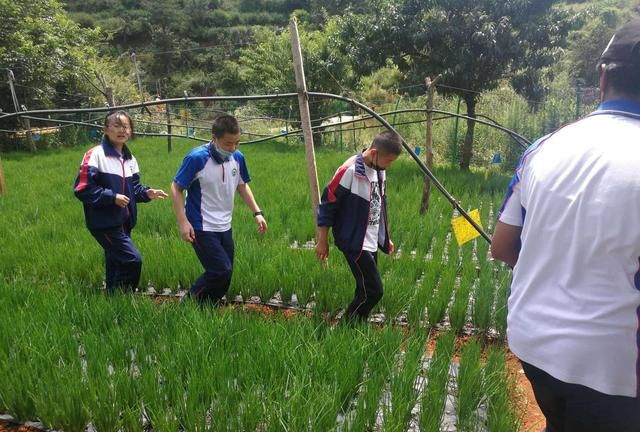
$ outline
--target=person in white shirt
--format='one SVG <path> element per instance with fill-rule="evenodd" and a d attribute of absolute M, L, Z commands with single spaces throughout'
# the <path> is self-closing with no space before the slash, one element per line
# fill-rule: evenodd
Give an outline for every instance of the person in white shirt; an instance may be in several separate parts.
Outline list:
<path fill-rule="evenodd" d="M 513 279 L 509 296 L 507 336 L 510 348 L 521 361 L 546 421 L 546 432 L 640 432 L 640 47 L 640 19 L 627 24 L 614 35 L 598 62 L 602 103 L 595 112 L 540 139 L 525 152 L 516 170 L 499 215 L 491 246 L 493 257 L 513 266 Z"/>
<path fill-rule="evenodd" d="M 214 121 L 212 127 L 212 141 L 189 152 L 184 159 L 171 186 L 171 196 L 182 240 L 191 243 L 205 271 L 193 284 L 189 292 L 190 296 L 202 303 L 218 304 L 229 288 L 233 272 L 234 248 L 231 224 L 236 190 L 254 215 L 258 232 L 263 235 L 268 229 L 263 213 L 258 206 L 249 185 L 250 177 L 243 154 L 238 149 L 240 138 L 240 128 L 236 119 L 230 115 L 220 115 Z M 182 194 L 187 189 L 186 205 Z"/>

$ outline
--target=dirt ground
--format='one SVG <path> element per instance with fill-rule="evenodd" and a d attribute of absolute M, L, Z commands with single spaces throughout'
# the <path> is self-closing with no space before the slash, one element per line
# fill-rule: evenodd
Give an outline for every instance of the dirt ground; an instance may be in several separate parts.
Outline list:
<path fill-rule="evenodd" d="M 539 432 L 543 430 L 545 426 L 545 419 L 536 402 L 534 394 L 529 382 L 526 377 L 523 371 L 519 361 L 511 352 L 509 352 L 507 362 L 511 375 L 516 377 L 517 387 L 515 390 L 518 406 L 522 415 L 522 425 L 519 432 Z"/>
<path fill-rule="evenodd" d="M 0 432 L 41 432 L 40 429 L 34 428 L 29 426 L 12 423 L 8 422 L 4 420 L 0 420 Z"/>

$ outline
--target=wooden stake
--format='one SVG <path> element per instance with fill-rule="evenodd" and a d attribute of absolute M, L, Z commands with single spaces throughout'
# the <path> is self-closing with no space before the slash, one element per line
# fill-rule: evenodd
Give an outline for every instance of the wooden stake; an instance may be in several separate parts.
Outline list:
<path fill-rule="evenodd" d="M 428 76 L 425 80 L 426 88 L 426 107 L 427 111 L 426 116 L 426 131 L 425 154 L 425 162 L 428 169 L 432 172 L 433 164 L 433 145 L 432 138 L 433 116 L 432 110 L 436 83 L 441 76 L 437 76 L 433 81 Z M 431 180 L 428 176 L 424 176 L 424 186 L 422 199 L 420 209 L 420 213 L 423 214 L 427 212 L 429 207 L 430 194 Z"/>
<path fill-rule="evenodd" d="M 4 178 L 4 174 L 1 158 L 0 160 L 0 195 L 4 195 L 6 192 L 6 186 Z"/>
<path fill-rule="evenodd" d="M 113 90 L 111 87 L 106 87 L 105 90 L 105 95 L 108 103 L 110 107 L 114 107 L 116 106 L 114 101 Z"/>
<path fill-rule="evenodd" d="M 172 150 L 172 135 L 171 114 L 171 110 L 170 105 L 171 104 L 167 103 L 165 109 L 166 113 L 167 127 L 167 136 L 168 152 L 170 153 Z"/>
<path fill-rule="evenodd" d="M 301 49 L 298 34 L 297 21 L 294 16 L 290 22 L 290 26 L 292 45 L 292 50 L 296 82 L 301 120 L 301 125 L 303 132 L 305 144 L 305 152 L 306 156 L 310 190 L 314 215 L 316 214 L 319 206 L 320 196 L 317 174 L 315 155 L 308 100 Z"/>
<path fill-rule="evenodd" d="M 26 139 L 28 147 L 31 152 L 36 152 L 37 150 L 34 142 L 29 119 L 18 116 L 18 120 L 26 131 Z M 8 70 L 8 81 L 14 105 L 15 112 L 23 111 L 18 101 L 13 82 L 15 79 L 12 70 Z"/>
<path fill-rule="evenodd" d="M 139 69 L 135 52 L 130 53 L 130 57 L 134 66 L 139 93 L 140 93 L 141 101 L 143 103 L 145 102 L 145 98 Z M 150 116 L 151 114 L 149 109 L 146 105 L 141 108 L 141 113 L 147 112 Z"/>

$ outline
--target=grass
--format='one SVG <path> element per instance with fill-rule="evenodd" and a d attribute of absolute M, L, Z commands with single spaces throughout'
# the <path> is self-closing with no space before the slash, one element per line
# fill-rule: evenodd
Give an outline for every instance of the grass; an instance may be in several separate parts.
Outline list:
<path fill-rule="evenodd" d="M 347 304 L 353 294 L 352 277 L 341 253 L 332 246 L 328 271 L 319 266 L 312 249 L 291 249 L 294 240 L 301 244 L 313 239 L 315 232 L 313 215 L 309 206 L 302 148 L 275 143 L 267 143 L 243 147 L 253 179 L 252 187 L 259 203 L 266 213 L 270 231 L 264 237 L 258 236 L 251 214 L 239 199 L 234 212 L 234 235 L 236 243 L 236 261 L 230 296 L 241 294 L 246 297 L 257 295 L 266 300 L 279 291 L 286 300 L 294 293 L 303 304 L 315 296 L 321 309 L 334 311 Z M 36 155 L 10 154 L 3 159 L 9 193 L 0 199 L 0 210 L 3 215 L 0 230 L 4 243 L 0 275 L 10 279 L 73 284 L 93 291 L 103 283 L 103 253 L 85 228 L 81 204 L 72 196 L 72 186 L 84 149 L 74 148 Z M 433 262 L 439 263 L 445 255 L 457 262 L 458 247 L 453 240 L 445 243 L 446 233 L 450 231 L 450 205 L 437 193 L 433 194 L 430 212 L 423 217 L 417 214 L 423 179 L 412 161 L 402 158 L 389 171 L 389 215 L 391 236 L 403 250 L 400 259 L 392 261 L 382 254 L 379 267 L 390 269 L 383 305 L 394 316 L 411 306 L 418 296 L 413 294 L 415 282 L 428 267 L 418 259 L 433 250 Z M 139 205 L 139 222 L 133 233 L 133 238 L 144 259 L 141 287 L 152 286 L 158 290 L 188 288 L 201 271 L 199 262 L 188 244 L 180 240 L 170 203 L 166 200 Z M 162 139 L 137 139 L 130 145 L 140 164 L 143 183 L 167 189 L 183 156 L 193 144 L 176 139 L 173 153 L 166 154 Z M 492 181 L 487 185 L 481 173 L 460 174 L 453 169 L 435 170 L 454 194 L 470 189 L 481 198 L 493 199 L 493 194 L 501 195 L 506 176 L 501 178 L 502 184 Z M 317 153 L 320 183 L 324 185 L 350 153 L 321 148 Z M 452 290 L 451 280 L 459 272 L 452 261 L 444 272 L 444 290 Z M 441 309 L 448 304 L 447 291 L 437 295 Z M 487 258 L 480 256 L 481 266 Z M 472 243 L 462 248 L 473 248 Z M 443 315 L 439 310 L 436 319 Z"/>
<path fill-rule="evenodd" d="M 386 294 L 375 312 L 383 309 L 389 321 L 406 312 L 412 327 L 405 331 L 388 325 L 381 329 L 364 326 L 331 328 L 320 316 L 346 306 L 353 296 L 354 280 L 341 253 L 332 245 L 327 269 L 318 264 L 312 249 L 290 247 L 312 240 L 316 229 L 307 197 L 303 148 L 274 143 L 244 147 L 253 181 L 252 189 L 267 218 L 270 230 L 264 238 L 258 235 L 250 212 L 239 200 L 234 211 L 235 271 L 229 295 L 258 295 L 265 301 L 279 291 L 286 302 L 295 294 L 302 305 L 315 298 L 316 316 L 266 319 L 255 314 L 199 308 L 192 303 L 156 305 L 148 298 L 118 295 L 107 298 L 98 294 L 104 273 L 102 251 L 84 227 L 82 207 L 71 191 L 84 147 L 30 155 L 15 153 L 3 157 L 8 193 L 0 198 L 0 236 L 3 240 L 0 264 L 0 306 L 6 313 L 0 325 L 0 374 L 10 378 L 0 381 L 0 410 L 22 419 L 40 419 L 50 427 L 81 431 L 90 420 L 98 430 L 140 430 L 142 412 L 146 412 L 155 430 L 205 430 L 210 420 L 212 430 L 336 430 L 336 416 L 349 413 L 340 430 L 368 430 L 378 427 L 381 403 L 388 389 L 391 401 L 381 426 L 384 430 L 405 430 L 418 400 L 425 410 L 420 421 L 439 426 L 442 387 L 436 384 L 447 377 L 453 336 L 445 336 L 436 351 L 436 361 L 447 364 L 428 369 L 427 397 L 414 388 L 425 348 L 427 327 L 438 325 L 448 313 L 455 331 L 468 318 L 481 329 L 494 328 L 504 334 L 508 271 L 488 260 L 485 242 L 481 238 L 461 247 L 447 237 L 452 206 L 435 191 L 428 214 L 418 215 L 422 179 L 413 162 L 403 157 L 389 170 L 388 198 L 391 237 L 402 252 L 396 257 L 378 256 Z M 153 286 L 157 290 L 187 288 L 202 270 L 190 246 L 180 240 L 169 200 L 139 205 L 139 223 L 132 236 L 144 259 L 142 287 Z M 509 176 L 435 168 L 443 183 L 488 218 L 489 202 L 495 207 Z M 138 139 L 131 146 L 141 166 L 143 183 L 166 189 L 191 143 L 174 139 L 174 151 L 167 155 L 163 140 Z M 324 185 L 350 153 L 320 147 L 317 152 L 319 181 Z M 465 290 L 472 290 L 476 266 L 480 268 L 480 285 L 492 287 L 482 310 L 466 315 Z M 515 419 L 506 415 L 510 402 L 492 394 L 493 403 L 501 407 L 490 421 L 507 426 Z M 503 391 L 510 384 L 500 377 L 505 364 L 493 360 L 490 387 Z M 396 362 L 401 351 L 405 351 L 400 369 Z M 472 357 L 470 371 L 478 372 Z"/>

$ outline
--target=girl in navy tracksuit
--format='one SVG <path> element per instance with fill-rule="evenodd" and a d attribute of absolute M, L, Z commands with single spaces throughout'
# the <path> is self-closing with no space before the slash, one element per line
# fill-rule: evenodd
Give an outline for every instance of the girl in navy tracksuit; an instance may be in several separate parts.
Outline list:
<path fill-rule="evenodd" d="M 105 118 L 102 142 L 85 153 L 74 186 L 75 195 L 83 203 L 86 225 L 94 237 L 103 248 L 105 253 L 105 285 L 108 293 L 117 288 L 135 290 L 139 282 L 142 262 L 140 254 L 131 240 L 130 233 L 136 223 L 136 202 L 147 202 L 153 199 L 164 199 L 167 195 L 164 191 L 150 188 L 141 184 L 138 165 L 126 144 L 133 134 L 133 121 L 125 111 L 116 111 L 108 114 Z"/>
<path fill-rule="evenodd" d="M 316 246 L 316 254 L 323 262 L 329 255 L 328 231 L 331 226 L 335 243 L 343 253 L 356 281 L 355 295 L 345 314 L 348 320 L 353 319 L 366 320 L 370 312 L 383 296 L 383 285 L 377 266 L 377 250 L 381 249 L 385 253 L 393 253 L 393 244 L 389 237 L 386 204 L 386 179 L 385 170 L 395 161 L 402 150 L 402 141 L 396 133 L 384 132 L 375 137 L 370 147 L 359 154 L 352 157 L 341 166 L 323 192 L 317 216 L 318 234 L 318 242 Z"/>

